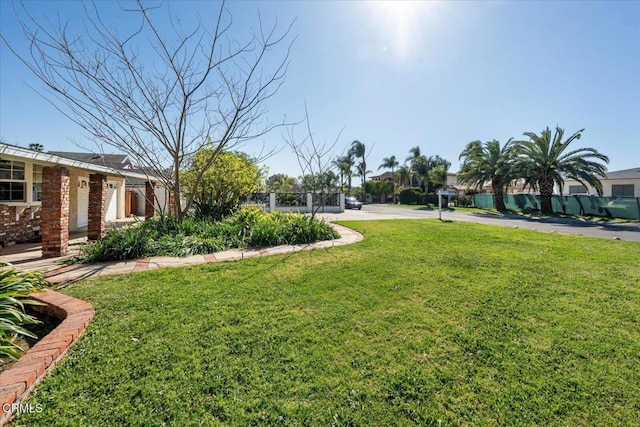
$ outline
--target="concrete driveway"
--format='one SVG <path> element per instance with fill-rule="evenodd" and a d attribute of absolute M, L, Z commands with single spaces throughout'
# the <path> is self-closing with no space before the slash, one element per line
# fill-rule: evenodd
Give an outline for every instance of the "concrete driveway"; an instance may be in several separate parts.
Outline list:
<path fill-rule="evenodd" d="M 640 222 L 617 223 L 600 221 L 600 222 L 566 218 L 542 217 L 514 214 L 502 214 L 486 211 L 471 212 L 451 211 L 442 211 L 442 219 L 448 221 L 460 221 L 527 229 L 549 232 L 553 232 L 588 236 L 592 237 L 640 242 Z M 342 214 L 318 214 L 329 221 L 350 220 L 406 219 L 438 218 L 438 210 L 424 207 L 414 209 L 389 205 L 365 205 L 361 211 L 355 210 L 347 210 Z"/>

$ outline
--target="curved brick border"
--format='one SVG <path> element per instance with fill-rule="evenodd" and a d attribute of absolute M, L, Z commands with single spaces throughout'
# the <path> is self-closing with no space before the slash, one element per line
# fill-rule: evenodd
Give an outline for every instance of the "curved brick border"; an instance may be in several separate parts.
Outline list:
<path fill-rule="evenodd" d="M 134 260 L 106 262 L 91 264 L 77 264 L 60 267 L 46 273 L 45 277 L 49 282 L 60 285 L 64 285 L 72 281 L 98 276 L 130 273 L 136 271 L 142 271 L 168 267 L 173 267 L 240 260 L 248 258 L 290 253 L 305 250 L 310 250 L 352 244 L 363 240 L 363 235 L 354 230 L 338 224 L 331 224 L 340 235 L 338 239 L 314 242 L 307 244 L 287 245 L 259 248 L 237 248 L 211 254 L 189 256 L 188 258 L 161 256 Z"/>
<path fill-rule="evenodd" d="M 69 347 L 84 331 L 93 318 L 95 313 L 92 305 L 84 301 L 50 290 L 45 290 L 44 292 L 33 294 L 30 297 L 47 305 L 34 307 L 52 316 L 63 320 L 56 328 L 38 342 L 9 369 L 0 374 L 0 427 L 8 422 L 13 415 L 14 409 L 11 405 L 19 403 L 27 397 L 33 388 L 50 370 L 54 368 L 66 353 Z"/>

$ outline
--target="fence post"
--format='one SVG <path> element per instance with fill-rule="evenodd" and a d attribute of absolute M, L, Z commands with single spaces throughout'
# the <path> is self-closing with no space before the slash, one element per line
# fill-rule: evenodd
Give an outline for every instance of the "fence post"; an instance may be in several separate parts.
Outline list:
<path fill-rule="evenodd" d="M 306 203 L 307 213 L 313 213 L 313 194 L 309 192 L 307 192 L 306 195 Z"/>
<path fill-rule="evenodd" d="M 269 211 L 271 212 L 275 211 L 276 203 L 276 195 L 274 191 L 271 191 L 269 194 Z"/>

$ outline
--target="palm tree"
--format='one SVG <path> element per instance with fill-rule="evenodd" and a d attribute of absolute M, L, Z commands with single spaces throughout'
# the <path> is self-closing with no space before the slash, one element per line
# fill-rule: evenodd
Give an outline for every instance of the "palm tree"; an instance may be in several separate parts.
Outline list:
<path fill-rule="evenodd" d="M 561 194 L 564 183 L 564 178 L 574 179 L 584 185 L 588 184 L 596 190 L 598 195 L 602 195 L 603 188 L 598 176 L 602 177 L 606 175 L 607 167 L 600 162 L 609 163 L 608 157 L 591 148 L 581 148 L 565 152 L 570 144 L 575 140 L 579 139 L 584 129 L 577 131 L 563 142 L 564 130 L 556 126 L 553 138 L 548 127 L 538 135 L 532 132 L 525 132 L 525 136 L 529 137 L 529 141 L 520 141 L 518 152 L 518 172 L 525 181 L 525 186 L 540 190 L 541 208 L 542 214 L 553 214 L 552 198 L 554 183 L 558 184 Z"/>
<path fill-rule="evenodd" d="M 405 161 L 409 163 L 409 168 L 411 175 L 411 181 L 410 185 L 413 185 L 413 178 L 418 176 L 418 173 L 416 172 L 417 164 L 420 160 L 419 159 L 424 156 L 421 155 L 421 150 L 419 146 L 415 146 L 409 150 L 410 154 Z"/>
<path fill-rule="evenodd" d="M 406 165 L 401 165 L 396 173 L 398 179 L 403 186 L 407 186 L 409 185 L 409 181 L 411 177 L 411 172 L 410 168 Z"/>
<path fill-rule="evenodd" d="M 430 165 L 429 177 L 434 184 L 440 184 L 445 187 L 447 178 L 447 173 L 452 163 L 441 157 L 438 155 L 434 156 L 430 156 L 428 160 Z"/>
<path fill-rule="evenodd" d="M 349 151 L 349 155 L 361 159 L 360 163 L 357 165 L 360 174 L 362 183 L 363 203 L 366 203 L 366 190 L 365 186 L 367 169 L 366 160 L 366 148 L 364 144 L 358 140 L 354 140 L 351 145 Z"/>
<path fill-rule="evenodd" d="M 460 183 L 474 186 L 479 190 L 485 182 L 491 182 L 493 192 L 495 208 L 500 212 L 504 212 L 506 208 L 503 195 L 505 188 L 516 178 L 514 167 L 516 153 L 513 143 L 513 138 L 511 138 L 500 148 L 500 141 L 494 140 L 483 144 L 479 141 L 474 141 L 469 143 L 462 152 L 459 157 L 460 160 L 464 159 L 458 177 Z"/>
<path fill-rule="evenodd" d="M 347 195 L 350 195 L 351 191 L 351 187 L 353 172 L 354 161 L 351 155 L 347 154 L 348 155 L 337 157 L 332 163 L 338 170 L 340 174 L 341 178 L 341 186 L 344 186 L 344 179 L 346 176 L 348 186 Z"/>
<path fill-rule="evenodd" d="M 393 190 L 393 203 L 396 204 L 396 183 L 395 168 L 399 166 L 399 162 L 396 159 L 395 155 L 390 156 L 392 157 L 382 158 L 382 164 L 379 166 L 378 171 L 382 168 L 391 169 L 392 174 Z"/>
<path fill-rule="evenodd" d="M 44 151 L 44 147 L 42 144 L 36 143 L 31 143 L 28 145 L 28 149 L 40 152 L 42 152 Z"/>
<path fill-rule="evenodd" d="M 431 169 L 429 159 L 424 155 L 422 155 L 417 158 L 414 161 L 412 169 L 414 174 L 418 179 L 424 188 L 425 196 L 425 204 L 428 204 L 426 200 L 428 192 L 429 178 L 429 173 Z"/>

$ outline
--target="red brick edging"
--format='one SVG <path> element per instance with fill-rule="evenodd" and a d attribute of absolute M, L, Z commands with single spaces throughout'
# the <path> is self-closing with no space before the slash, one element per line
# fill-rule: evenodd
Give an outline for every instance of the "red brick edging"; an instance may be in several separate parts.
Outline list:
<path fill-rule="evenodd" d="M 19 409 L 18 404 L 27 397 L 33 388 L 65 355 L 69 347 L 84 331 L 93 318 L 95 313 L 92 304 L 51 290 L 46 290 L 43 292 L 32 294 L 30 298 L 46 303 L 40 309 L 50 315 L 63 320 L 56 328 L 38 342 L 9 369 L 0 374 L 0 426 L 4 425 L 13 415 Z"/>

